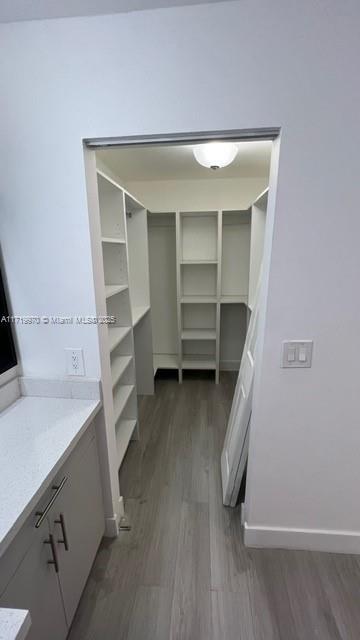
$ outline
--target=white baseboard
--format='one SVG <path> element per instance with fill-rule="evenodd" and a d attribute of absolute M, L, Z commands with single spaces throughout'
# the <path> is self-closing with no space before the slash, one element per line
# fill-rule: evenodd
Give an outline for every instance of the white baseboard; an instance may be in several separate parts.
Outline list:
<path fill-rule="evenodd" d="M 118 517 L 115 515 L 112 517 L 105 518 L 105 530 L 104 535 L 105 537 L 114 538 L 118 536 L 119 530 L 118 521 Z"/>
<path fill-rule="evenodd" d="M 238 360 L 224 360 L 220 361 L 220 370 L 227 371 L 238 371 L 240 366 L 240 361 Z"/>
<path fill-rule="evenodd" d="M 360 532 L 334 530 L 298 529 L 277 527 L 251 526 L 246 521 L 244 524 L 244 542 L 247 547 L 292 549 L 319 551 L 337 553 L 360 554 Z"/>
<path fill-rule="evenodd" d="M 120 496 L 119 499 L 119 507 L 118 505 L 119 519 L 123 518 L 125 514 L 124 500 L 123 496 Z"/>
<path fill-rule="evenodd" d="M 105 518 L 105 531 L 104 536 L 113 538 L 118 536 L 119 532 L 119 522 L 125 514 L 124 507 L 124 503 L 123 496 L 120 496 L 118 504 L 118 513 L 110 517 Z"/>

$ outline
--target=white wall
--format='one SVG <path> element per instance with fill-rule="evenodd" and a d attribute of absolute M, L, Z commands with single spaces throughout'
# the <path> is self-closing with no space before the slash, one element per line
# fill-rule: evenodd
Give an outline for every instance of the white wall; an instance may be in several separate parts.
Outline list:
<path fill-rule="evenodd" d="M 81 141 L 83 137 L 146 134 L 187 131 L 276 126 L 282 127 L 278 191 L 270 195 L 269 216 L 277 205 L 266 314 L 262 319 L 263 344 L 261 366 L 256 382 L 249 469 L 251 489 L 247 499 L 246 519 L 253 532 L 264 531 L 269 541 L 275 527 L 283 528 L 293 540 L 297 529 L 325 532 L 350 531 L 359 552 L 360 516 L 358 501 L 360 479 L 358 411 L 359 380 L 358 367 L 360 304 L 354 292 L 359 271 L 358 158 L 360 122 L 358 70 L 359 48 L 359 0 L 304 0 L 300 9 L 297 0 L 241 0 L 234 2 L 114 16 L 6 25 L 1 27 L 2 55 L 0 59 L 1 105 L 1 239 L 14 312 L 92 312 L 94 304 Z M 84 344 L 88 373 L 96 375 L 99 369 L 96 331 L 89 329 L 18 328 L 25 373 L 63 373 L 63 346 Z M 281 343 L 286 338 L 314 338 L 313 368 L 309 370 L 285 370 L 279 368 Z M 337 536 L 345 549 L 345 537 Z"/>
<path fill-rule="evenodd" d="M 150 211 L 166 212 L 180 210 L 189 211 L 227 209 L 243 210 L 248 209 L 261 192 L 268 186 L 268 178 L 264 177 L 256 178 L 232 179 L 184 180 L 147 181 L 131 181 L 126 184 L 127 189 L 142 201 Z"/>

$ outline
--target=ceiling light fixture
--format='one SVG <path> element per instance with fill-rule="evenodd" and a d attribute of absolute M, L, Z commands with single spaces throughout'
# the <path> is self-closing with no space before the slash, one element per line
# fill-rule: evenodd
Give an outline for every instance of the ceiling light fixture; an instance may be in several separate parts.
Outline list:
<path fill-rule="evenodd" d="M 221 142 L 211 142 L 206 144 L 196 145 L 193 149 L 193 153 L 196 160 L 202 166 L 216 170 L 227 166 L 233 162 L 238 152 L 238 148 L 235 143 Z"/>

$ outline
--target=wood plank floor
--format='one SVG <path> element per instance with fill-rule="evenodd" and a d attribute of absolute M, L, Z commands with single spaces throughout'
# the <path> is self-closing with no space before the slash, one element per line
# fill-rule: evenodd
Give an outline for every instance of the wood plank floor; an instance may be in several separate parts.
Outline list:
<path fill-rule="evenodd" d="M 142 399 L 140 412 L 142 436 L 140 442 L 131 443 L 121 470 L 121 492 L 126 498 L 126 510 L 132 525 L 132 531 L 121 534 L 117 540 L 104 540 L 99 550 L 70 632 L 71 640 L 360 640 L 360 561 L 354 556 L 291 551 L 246 549 L 242 542 L 239 510 L 222 507 L 219 459 L 235 380 L 232 374 L 223 374 L 217 387 L 210 379 L 193 377 L 180 385 L 174 380 L 157 380 L 155 396 Z"/>

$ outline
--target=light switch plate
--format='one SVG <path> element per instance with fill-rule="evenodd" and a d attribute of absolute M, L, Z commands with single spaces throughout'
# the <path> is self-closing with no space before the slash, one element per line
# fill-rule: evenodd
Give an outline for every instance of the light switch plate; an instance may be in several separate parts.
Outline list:
<path fill-rule="evenodd" d="M 284 368 L 310 368 L 312 364 L 313 341 L 309 340 L 295 341 L 283 341 L 282 360 L 281 366 Z"/>

